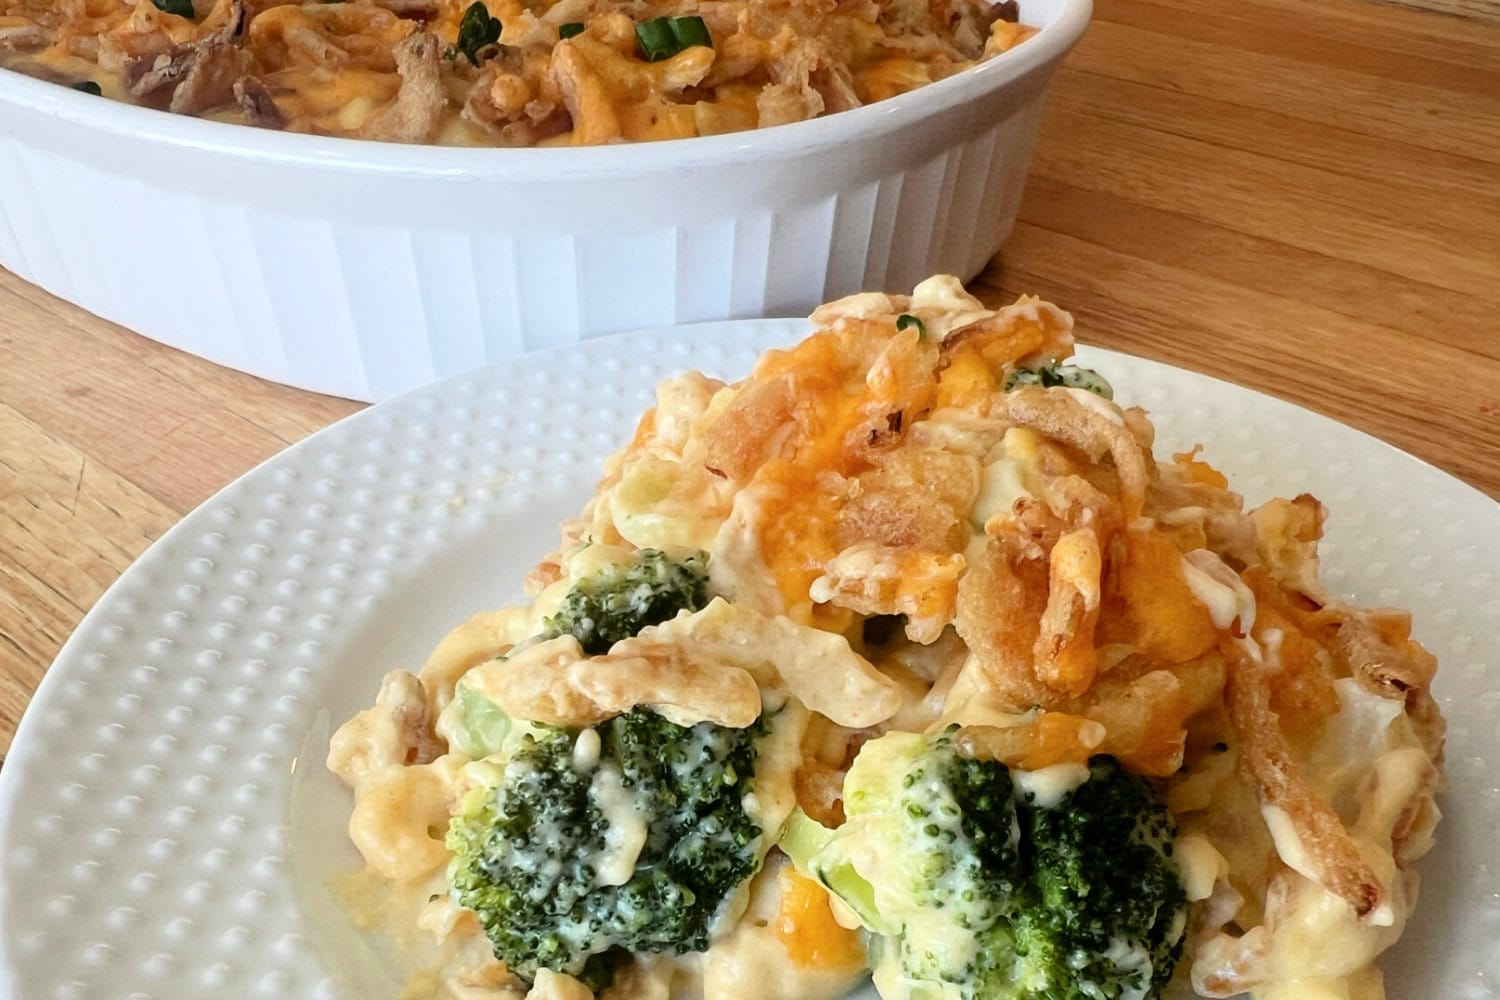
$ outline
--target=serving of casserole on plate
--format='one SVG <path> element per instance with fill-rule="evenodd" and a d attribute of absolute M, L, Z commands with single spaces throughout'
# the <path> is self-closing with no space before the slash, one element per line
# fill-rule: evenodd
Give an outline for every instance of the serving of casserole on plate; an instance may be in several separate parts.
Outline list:
<path fill-rule="evenodd" d="M 459 969 L 442 963 L 444 948 L 464 943 L 472 966 L 488 955 L 482 937 L 460 932 L 440 944 L 420 894 L 406 923 L 391 884 L 370 874 L 348 836 L 352 799 L 324 764 L 337 726 L 367 709 L 390 669 L 418 669 L 455 622 L 523 599 L 520 584 L 594 490 L 603 458 L 627 443 L 655 385 L 712 385 L 681 374 L 696 368 L 731 383 L 750 372 L 764 349 L 790 347 L 812 331 L 804 321 L 762 321 L 652 330 L 532 357 L 524 367 L 478 372 L 369 409 L 278 455 L 192 512 L 123 574 L 78 627 L 37 691 L 0 775 L 0 993 L 23 997 L 236 997 L 397 998 L 405 988 L 434 993 Z M 1321 575 L 1336 607 L 1410 607 L 1419 637 L 1444 663 L 1432 689 L 1449 723 L 1444 769 L 1455 790 L 1436 849 L 1421 862 L 1422 905 L 1380 961 L 1389 996 L 1490 1000 L 1500 979 L 1500 880 L 1492 859 L 1500 799 L 1486 765 L 1497 755 L 1485 637 L 1500 627 L 1492 567 L 1500 564 L 1500 525 L 1493 500 L 1371 438 L 1280 401 L 1165 365 L 1080 346 L 1074 361 L 1109 378 L 1120 406 L 1145 406 L 1155 427 L 1152 530 L 1167 532 L 1159 489 L 1183 476 L 1176 452 L 1222 470 L 1253 507 L 1310 492 L 1328 505 Z M 849 795 L 844 836 L 829 836 L 837 819 L 806 794 L 830 788 L 826 773 L 797 794 L 805 817 L 768 857 L 740 937 L 766 946 L 765 978 L 787 969 L 805 989 L 855 974 L 848 931 L 832 915 L 820 879 L 846 889 L 870 867 L 854 836 L 878 838 L 881 828 Z M 1263 886 L 1240 878 L 1250 867 L 1208 819 L 1236 815 L 1264 847 L 1274 813 L 1215 793 L 1201 810 L 1181 798 L 1198 780 L 1252 787 L 1223 769 L 1245 751 L 1232 732 L 1204 746 L 1193 721 L 1183 752 L 1189 770 L 1166 780 L 1166 803 L 1176 816 L 1175 856 L 1196 835 L 1230 863 L 1228 882 L 1246 901 L 1234 920 L 1254 925 L 1256 900 L 1274 903 L 1273 882 L 1307 892 L 1313 881 L 1262 853 Z M 846 666 L 857 656 L 914 689 L 904 629 L 882 617 L 850 636 L 821 631 Z M 1361 923 L 1333 896 L 1328 917 L 1356 938 L 1355 962 L 1393 936 L 1411 897 L 1390 892 L 1394 924 Z M 822 927 L 820 961 L 788 967 L 779 936 L 749 931 L 779 924 L 793 898 L 796 927 Z M 903 756 L 901 734 L 863 742 L 866 766 L 845 791 L 872 791 Z M 1015 768 L 1011 796 L 991 796 L 1036 839 L 1036 821 L 1059 816 L 1020 799 L 1014 789 L 1046 791 Z M 1274 974 L 1303 962 L 1281 925 L 1260 924 L 1275 946 L 1246 972 Z M 1250 634 L 1266 657 L 1266 627 L 1282 628 L 1281 665 L 1302 662 L 1294 630 L 1270 624 L 1279 604 L 1259 602 Z M 1314 783 L 1330 777 L 1300 731 L 1289 740 Z M 1202 948 L 1179 959 L 1172 996 L 1189 996 Z M 1105 764 L 1081 789 L 1143 787 Z M 1338 794 L 1331 805 L 1363 851 L 1368 833 Z M 776 788 L 776 757 L 762 748 L 750 770 Z M 1375 709 L 1396 702 L 1366 693 L 1335 681 L 1335 690 Z M 871 318 L 877 340 L 894 340 L 899 314 Z M 1104 667 L 1103 645 L 1092 700 L 1128 666 Z M 475 738 L 498 731 L 473 696 Z M 1096 635 L 1123 624 L 1106 599 Z M 1383 892 L 1393 887 L 1377 853 L 1368 854 Z M 1199 916 L 1184 927 L 1189 946 L 1204 940 Z M 778 728 L 795 720 L 786 704 L 764 723 Z M 1024 488 L 1037 470 L 1010 454 Z M 421 835 L 446 852 L 441 821 Z M 1348 735 L 1336 714 L 1320 726 L 1329 736 Z M 1076 458 L 1087 478 L 1113 465 Z M 1273 688 L 1273 707 L 1291 720 L 1299 717 Z M 1102 385 L 1081 373 L 1053 373 L 1076 384 Z M 924 856 L 917 839 L 892 859 Z M 1278 903 L 1304 914 L 1298 891 Z M 433 848 L 413 840 L 412 865 Z M 1034 459 L 1062 448 L 1039 439 Z M 1278 829 L 1267 851 L 1292 842 Z M 758 793 L 754 816 L 775 805 Z M 1217 947 L 1236 947 L 1227 924 Z M 1168 904 L 1172 881 L 1154 879 Z M 927 313 L 927 336 L 945 332 Z"/>
<path fill-rule="evenodd" d="M 1376 959 L 1400 937 L 1417 899 L 1416 861 L 1434 845 L 1445 723 L 1429 690 L 1437 662 L 1412 636 L 1409 613 L 1345 602 L 1320 581 L 1318 548 L 1327 511 L 1310 493 L 1247 507 L 1196 447 L 1158 460 L 1148 414 L 1115 401 L 1106 375 L 1073 364 L 1072 318 L 1035 298 L 990 311 L 942 275 L 904 296 L 864 293 L 821 306 L 806 341 L 762 356 L 749 378 L 730 384 L 693 372 L 667 381 L 555 551 L 527 574 L 528 604 L 478 614 L 449 634 L 416 672 L 388 672 L 373 703 L 333 734 L 327 765 L 354 791 L 349 833 L 368 869 L 341 889 L 359 912 L 427 932 L 435 946 L 409 989 L 440 996 L 798 998 L 841 995 L 869 972 L 884 998 L 1144 1000 L 1186 983 L 1201 996 L 1370 1000 L 1386 995 Z"/>

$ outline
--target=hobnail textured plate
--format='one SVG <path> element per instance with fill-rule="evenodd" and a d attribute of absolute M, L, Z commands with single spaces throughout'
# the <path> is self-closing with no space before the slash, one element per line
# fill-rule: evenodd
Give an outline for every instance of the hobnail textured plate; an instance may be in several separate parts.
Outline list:
<path fill-rule="evenodd" d="M 99 601 L 61 652 L 28 711 L 0 778 L 0 994 L 27 1000 L 235 997 L 393 999 L 397 990 L 379 955 L 349 927 L 326 893 L 325 878 L 355 861 L 344 834 L 348 796 L 322 768 L 330 727 L 371 701 L 383 671 L 416 665 L 447 630 L 472 612 L 517 599 L 522 573 L 554 543 L 556 522 L 575 512 L 592 487 L 601 458 L 627 437 L 659 378 L 693 366 L 728 377 L 744 373 L 762 348 L 791 340 L 807 328 L 802 321 L 755 321 L 660 329 L 604 340 L 461 377 L 374 407 L 281 454 L 222 491 L 162 538 Z M 1491 676 L 1500 628 L 1500 505 L 1446 475 L 1363 434 L 1263 395 L 1184 371 L 1099 350 L 1079 354 L 1113 380 L 1120 398 L 1153 411 L 1161 454 L 1198 442 L 1251 501 L 1310 490 L 1332 510 L 1325 565 L 1332 588 L 1362 602 L 1411 607 L 1419 636 L 1441 659 L 1436 692 L 1449 719 L 1448 792 L 1438 848 L 1423 863 L 1423 899 L 1415 923 L 1383 963 L 1393 1000 L 1490 1000 L 1500 995 L 1500 861 L 1493 846 L 1500 823 L 1499 687 Z"/>

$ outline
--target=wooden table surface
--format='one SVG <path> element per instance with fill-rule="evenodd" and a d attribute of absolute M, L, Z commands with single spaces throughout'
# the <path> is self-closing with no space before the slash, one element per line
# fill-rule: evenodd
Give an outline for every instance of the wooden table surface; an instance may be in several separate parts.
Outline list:
<path fill-rule="evenodd" d="M 1096 0 L 1096 22 L 1058 75 L 1017 232 L 974 288 L 990 301 L 1032 290 L 1074 311 L 1082 340 L 1199 370 L 1271 392 L 1376 434 L 1500 498 L 1500 25 L 1358 0 Z M 174 522 L 238 474 L 361 405 L 281 387 L 186 356 L 106 323 L 0 270 L 0 756 L 7 749 L 22 708 L 63 641 L 111 581 Z"/>

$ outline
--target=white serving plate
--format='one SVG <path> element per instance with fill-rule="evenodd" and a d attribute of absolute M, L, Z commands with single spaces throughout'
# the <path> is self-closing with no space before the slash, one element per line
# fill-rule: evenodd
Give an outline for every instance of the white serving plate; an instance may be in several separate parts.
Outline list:
<path fill-rule="evenodd" d="M 371 408 L 278 455 L 213 497 L 153 545 L 99 601 L 64 647 L 28 709 L 0 777 L 0 996 L 23 1000 L 327 998 L 395 1000 L 390 953 L 353 932 L 326 890 L 328 876 L 358 864 L 344 831 L 350 797 L 322 765 L 331 728 L 371 702 L 384 671 L 418 665 L 445 632 L 474 612 L 518 600 L 520 579 L 591 492 L 603 456 L 627 439 L 657 380 L 693 366 L 730 378 L 745 373 L 762 348 L 795 340 L 809 328 L 804 321 L 758 321 L 651 330 L 530 357 L 507 370 L 485 369 Z M 1464 484 L 1368 436 L 1278 400 L 1193 373 L 1109 352 L 1081 349 L 1080 359 L 1110 377 L 1120 399 L 1152 410 L 1161 454 L 1197 443 L 1252 501 L 1311 490 L 1332 511 L 1324 569 L 1333 590 L 1362 602 L 1409 606 L 1420 638 L 1442 661 L 1435 691 L 1449 722 L 1447 793 L 1437 849 L 1422 863 L 1423 897 L 1414 925 L 1383 963 L 1393 1000 L 1493 1000 L 1500 995 L 1500 860 L 1497 856 L 1500 669 L 1500 506 Z"/>
<path fill-rule="evenodd" d="M 684 140 L 571 149 L 453 149 L 288 134 L 182 117 L 101 99 L 0 69 L 0 265 L 70 301 L 163 343 L 275 381 L 352 398 L 372 400 L 529 351 L 647 325 L 806 313 L 823 301 L 864 289 L 909 288 L 932 273 L 977 274 L 1011 232 L 1052 71 L 1085 29 L 1092 0 L 1024 0 L 1023 17 L 1042 31 L 1013 50 L 938 83 L 889 100 L 821 119 L 750 132 Z"/>

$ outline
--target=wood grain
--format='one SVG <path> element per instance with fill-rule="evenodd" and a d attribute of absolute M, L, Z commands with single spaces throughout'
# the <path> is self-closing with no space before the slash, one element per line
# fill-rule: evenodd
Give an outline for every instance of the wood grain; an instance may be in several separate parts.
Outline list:
<path fill-rule="evenodd" d="M 1080 339 L 1217 375 L 1279 395 L 1379 435 L 1500 498 L 1500 25 L 1358 0 L 1097 0 L 1095 24 L 1057 78 L 1018 226 L 1008 246 L 973 286 L 992 302 L 1026 291 L 1052 298 L 1076 313 Z M 360 405 L 289 389 L 203 362 L 119 329 L 0 271 L 0 754 L 7 748 L 24 702 L 82 615 L 125 567 L 180 517 L 243 471 Z M 1500 0 L 1423 0 L 1423 5 L 1500 18 Z"/>
<path fill-rule="evenodd" d="M 1419 10 L 1443 12 L 1457 16 L 1489 21 L 1500 22 L 1500 0 L 1387 0 L 1387 2 L 1396 2 Z"/>

